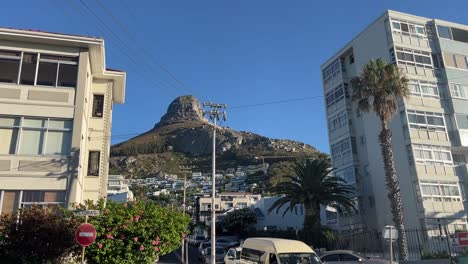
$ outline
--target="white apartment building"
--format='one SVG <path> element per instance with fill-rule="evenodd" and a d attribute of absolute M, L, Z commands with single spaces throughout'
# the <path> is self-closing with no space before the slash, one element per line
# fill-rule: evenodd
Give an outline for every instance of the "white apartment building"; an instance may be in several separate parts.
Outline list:
<path fill-rule="evenodd" d="M 105 198 L 107 193 L 108 162 L 109 156 L 112 109 L 114 103 L 124 104 L 126 72 L 107 69 L 105 59 L 104 40 L 90 37 L 26 30 L 0 28 L 0 213 L 10 213 L 19 208 L 33 204 L 58 204 L 65 205 L 90 199 Z"/>
<path fill-rule="evenodd" d="M 261 195 L 242 192 L 226 192 L 217 194 L 215 200 L 215 205 L 216 215 L 221 215 L 229 210 L 236 209 L 240 209 L 252 206 L 258 202 L 261 198 Z M 207 226 L 211 224 L 211 197 L 207 195 L 198 199 L 198 214 L 200 222 L 205 222 Z"/>
<path fill-rule="evenodd" d="M 393 11 L 387 11 L 379 17 L 322 65 L 323 87 L 328 125 L 329 141 L 332 160 L 336 173 L 358 189 L 357 201 L 360 213 L 353 215 L 343 215 L 339 217 L 341 229 L 354 229 L 358 228 L 382 230 L 383 226 L 392 223 L 384 176 L 383 162 L 378 137 L 380 130 L 380 122 L 375 115 L 360 112 L 351 101 L 352 91 L 350 80 L 360 74 L 364 65 L 371 59 L 382 58 L 399 66 L 410 81 L 409 86 L 412 95 L 399 103 L 398 110 L 390 124 L 393 136 L 393 148 L 398 179 L 400 183 L 406 228 L 424 228 L 446 223 L 450 230 L 461 229 L 466 230 L 467 220 L 466 205 L 468 145 L 468 26 L 441 20 L 421 17 Z"/>

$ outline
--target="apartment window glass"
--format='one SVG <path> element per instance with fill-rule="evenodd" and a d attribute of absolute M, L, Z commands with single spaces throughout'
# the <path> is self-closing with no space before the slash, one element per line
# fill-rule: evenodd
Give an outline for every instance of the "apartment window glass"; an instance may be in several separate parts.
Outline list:
<path fill-rule="evenodd" d="M 37 84 L 42 85 L 55 86 L 72 87 L 76 87 L 77 71 L 77 57 L 55 56 L 56 55 L 40 54 L 40 60 Z M 44 81 L 39 82 L 42 73 L 44 76 Z"/>
<path fill-rule="evenodd" d="M 468 69 L 466 61 L 466 57 L 465 56 L 456 54 L 455 56 L 455 60 L 457 68 L 462 69 L 466 69 L 464 70 Z"/>
<path fill-rule="evenodd" d="M 411 93 L 411 94 L 426 97 L 433 97 L 438 98 L 439 96 L 439 86 L 437 83 L 433 82 L 416 80 L 411 80 L 408 84 L 409 89 Z"/>
<path fill-rule="evenodd" d="M 0 82 L 12 83 L 16 83 L 18 82 L 18 78 L 21 56 L 21 52 L 7 51 L 0 50 Z"/>
<path fill-rule="evenodd" d="M 417 144 L 413 144 L 414 157 L 417 163 L 436 165 L 453 164 L 450 147 L 440 146 L 435 145 Z"/>
<path fill-rule="evenodd" d="M 91 176 L 99 176 L 100 169 L 99 171 L 100 165 L 100 151 L 91 151 L 89 152 L 88 163 L 88 175 Z"/>
<path fill-rule="evenodd" d="M 76 87 L 77 81 L 78 66 L 75 64 L 69 65 L 71 64 L 59 64 L 59 66 L 58 81 L 57 86 L 66 87 Z"/>
<path fill-rule="evenodd" d="M 409 126 L 413 129 L 420 129 L 432 131 L 437 131 L 446 132 L 446 129 L 442 113 L 428 112 L 411 110 L 407 110 Z"/>
<path fill-rule="evenodd" d="M 329 119 L 329 128 L 330 132 L 332 132 L 338 129 L 346 126 L 348 122 L 347 115 L 346 111 L 341 113 Z"/>
<path fill-rule="evenodd" d="M 17 144 L 19 128 L 20 119 L 12 117 L 0 117 L 0 154 L 15 154 Z"/>
<path fill-rule="evenodd" d="M 468 31 L 452 27 L 451 29 L 453 38 L 453 40 L 459 41 L 463 42 L 468 43 Z"/>
<path fill-rule="evenodd" d="M 416 50 L 397 47 L 395 48 L 396 52 L 396 57 L 398 61 L 399 64 L 404 64 L 414 66 L 430 68 L 433 68 L 432 59 L 431 60 L 432 55 L 431 53 L 423 51 Z"/>
<path fill-rule="evenodd" d="M 103 116 L 104 100 L 104 95 L 94 95 L 93 102 L 93 117 L 101 117 Z"/>
<path fill-rule="evenodd" d="M 37 80 L 37 85 L 56 86 L 57 72 L 58 65 L 55 63 L 48 62 L 44 62 L 40 60 L 39 65 Z"/>
<path fill-rule="evenodd" d="M 440 38 L 451 39 L 452 39 L 451 31 L 449 27 L 437 25 L 437 27 L 438 33 Z"/>
<path fill-rule="evenodd" d="M 347 184 L 356 182 L 355 173 L 355 169 L 353 165 L 342 170 L 337 171 L 335 174 L 335 176 L 340 178 L 344 180 Z"/>
<path fill-rule="evenodd" d="M 10 214 L 17 210 L 19 207 L 20 191 L 5 191 L 7 190 L 3 191 L 3 203 L 1 209 L 1 214 Z"/>
<path fill-rule="evenodd" d="M 0 135 L 2 139 L 0 142 L 0 154 L 42 155 L 68 155 L 70 151 L 72 124 L 72 120 L 67 120 L 43 118 L 15 117 L 10 117 L 0 116 Z"/>
<path fill-rule="evenodd" d="M 24 53 L 22 62 L 20 83 L 22 84 L 29 85 L 34 85 L 36 71 L 37 59 L 37 54 L 29 53 Z"/>
<path fill-rule="evenodd" d="M 337 77 L 341 72 L 340 71 L 341 67 L 340 66 L 340 61 L 341 60 L 337 59 L 323 70 L 322 73 L 324 83 L 326 83 Z"/>
<path fill-rule="evenodd" d="M 458 183 L 454 182 L 421 181 L 420 184 L 421 195 L 424 200 L 429 200 L 441 202 L 441 201 L 448 202 L 461 202 L 461 197 L 459 188 Z"/>
<path fill-rule="evenodd" d="M 345 97 L 348 97 L 347 85 L 346 83 L 342 84 L 344 83 L 340 84 L 336 87 L 335 88 L 330 90 L 326 95 L 326 99 L 327 107 L 329 107 L 340 102 L 340 101 L 344 100 Z"/>
<path fill-rule="evenodd" d="M 350 138 L 346 138 L 346 139 L 340 141 L 332 145 L 331 147 L 333 159 L 336 160 L 344 158 L 351 156 L 352 153 L 351 148 L 351 142 Z"/>

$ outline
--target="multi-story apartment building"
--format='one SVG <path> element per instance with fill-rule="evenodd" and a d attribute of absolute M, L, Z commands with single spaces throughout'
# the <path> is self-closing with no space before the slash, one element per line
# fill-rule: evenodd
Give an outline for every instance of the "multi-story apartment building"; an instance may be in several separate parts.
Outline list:
<path fill-rule="evenodd" d="M 124 103 L 126 72 L 106 69 L 104 43 L 103 39 L 37 31 L 0 28 L 0 213 L 10 213 L 19 208 L 34 204 L 58 204 L 65 205 L 90 199 L 106 198 L 112 110 L 113 103 Z"/>
<path fill-rule="evenodd" d="M 407 99 L 399 101 L 398 110 L 390 124 L 393 136 L 393 148 L 397 174 L 401 189 L 406 227 L 413 228 L 424 228 L 446 223 L 450 230 L 466 229 L 467 221 L 466 204 L 468 145 L 468 26 L 440 20 L 421 17 L 388 10 L 322 65 L 323 85 L 332 162 L 337 174 L 358 188 L 357 201 L 359 213 L 351 215 L 342 215 L 339 220 L 342 229 L 364 228 L 381 230 L 385 224 L 392 224 L 384 177 L 384 170 L 378 138 L 381 123 L 373 113 L 361 113 L 351 101 L 352 91 L 350 80 L 360 74 L 364 65 L 371 59 L 382 58 L 397 65 L 408 76 L 411 94 Z"/>
<path fill-rule="evenodd" d="M 258 202 L 261 198 L 261 195 L 242 192 L 218 193 L 215 199 L 215 209 L 217 215 L 221 215 L 225 213 L 230 210 L 236 209 L 240 209 L 252 206 Z M 197 205 L 197 210 L 198 218 L 200 222 L 205 222 L 207 226 L 211 224 L 211 198 L 207 194 L 206 196 L 198 198 Z"/>

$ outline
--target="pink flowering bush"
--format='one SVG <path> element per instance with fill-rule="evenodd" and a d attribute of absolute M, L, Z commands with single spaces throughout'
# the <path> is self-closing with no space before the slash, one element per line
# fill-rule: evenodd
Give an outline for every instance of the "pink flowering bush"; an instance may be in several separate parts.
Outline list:
<path fill-rule="evenodd" d="M 108 202 L 105 211 L 103 201 L 95 205 L 88 204 L 88 208 L 101 210 L 101 215 L 96 217 L 90 217 L 89 222 L 94 225 L 97 231 L 97 237 L 95 243 L 90 246 L 86 249 L 86 259 L 88 264 L 101 263 L 153 263 L 160 255 L 164 255 L 169 253 L 180 247 L 181 239 L 181 234 L 186 233 L 190 219 L 177 211 L 172 211 L 167 208 L 159 206 L 151 202 L 136 202 L 125 204 L 120 204 Z"/>

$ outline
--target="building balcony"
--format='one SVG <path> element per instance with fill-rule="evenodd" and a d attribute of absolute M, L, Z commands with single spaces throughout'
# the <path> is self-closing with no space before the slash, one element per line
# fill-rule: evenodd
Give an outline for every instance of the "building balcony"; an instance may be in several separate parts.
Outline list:
<path fill-rule="evenodd" d="M 455 171 L 456 175 L 462 178 L 468 178 L 468 164 L 463 164 L 455 166 Z"/>
<path fill-rule="evenodd" d="M 433 80 L 436 80 L 436 73 L 434 69 L 408 65 L 400 64 L 399 67 L 403 72 L 410 75 L 421 76 L 429 78 Z"/>
<path fill-rule="evenodd" d="M 421 36 L 415 34 L 411 34 L 406 32 L 393 31 L 395 32 L 392 32 L 394 42 L 397 43 L 412 47 L 425 48 L 429 48 L 430 50 L 430 43 L 427 37 Z"/>
<path fill-rule="evenodd" d="M 418 176 L 418 178 L 425 178 L 432 179 L 430 178 L 438 179 L 442 179 L 439 177 L 456 177 L 455 170 L 453 166 L 449 166 L 426 164 L 417 164 L 415 165 L 416 169 L 416 172 Z"/>
<path fill-rule="evenodd" d="M 414 140 L 419 141 L 414 143 L 434 143 L 434 141 L 439 141 L 438 143 L 440 143 L 440 141 L 445 142 L 449 143 L 449 139 L 447 133 L 442 131 L 434 131 L 418 129 L 410 129 L 410 136 L 412 140 Z"/>

